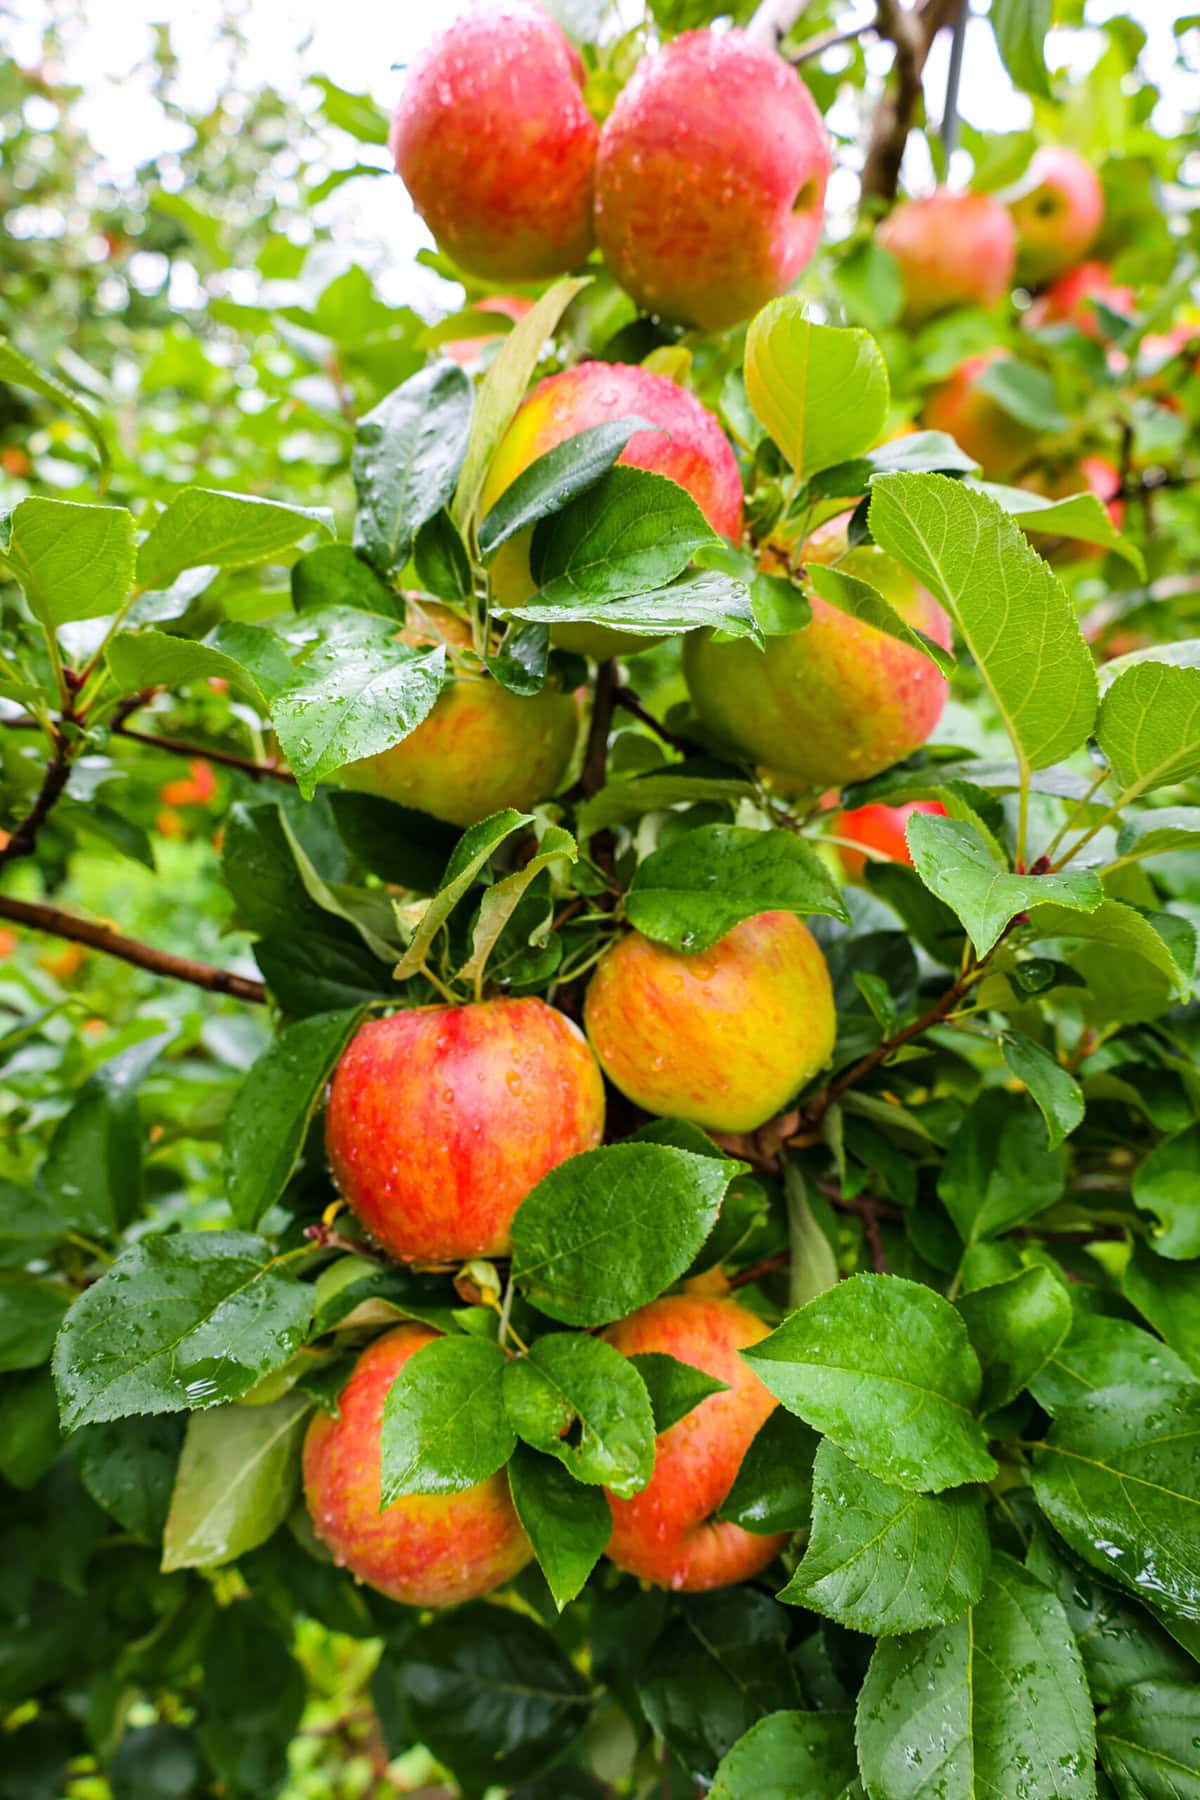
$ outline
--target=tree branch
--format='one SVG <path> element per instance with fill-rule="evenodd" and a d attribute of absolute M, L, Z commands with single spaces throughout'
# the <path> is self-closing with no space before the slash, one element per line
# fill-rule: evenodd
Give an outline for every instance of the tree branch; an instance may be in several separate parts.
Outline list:
<path fill-rule="evenodd" d="M 0 895 L 0 918 L 93 948 L 164 978 L 180 980 L 210 992 L 223 994 L 252 1003 L 267 1003 L 267 989 L 262 982 L 157 948 L 128 937 L 101 922 L 85 919 L 48 904 L 32 903 Z"/>
<path fill-rule="evenodd" d="M 611 658 L 599 664 L 593 695 L 593 707 L 579 787 L 585 798 L 594 795 L 604 786 L 607 766 L 608 740 L 619 687 L 617 662 Z"/>
<path fill-rule="evenodd" d="M 875 30 L 895 46 L 895 59 L 889 83 L 875 112 L 861 183 L 861 201 L 877 200 L 889 204 L 895 199 L 903 156 L 909 132 L 922 97 L 922 75 L 936 33 L 956 16 L 961 0 L 923 0 L 918 8 L 905 8 L 899 0 L 878 0 Z"/>
<path fill-rule="evenodd" d="M 120 737 L 168 753 L 195 760 L 202 760 L 237 769 L 257 780 L 268 778 L 295 785 L 295 778 L 291 771 L 270 763 L 263 763 L 237 753 L 195 744 L 168 736 L 161 736 L 118 724 L 112 727 L 110 735 Z"/>
<path fill-rule="evenodd" d="M 11 835 L 0 852 L 0 870 L 17 859 L 33 854 L 39 832 L 66 787 L 69 778 L 72 754 L 69 742 L 57 729 L 54 734 L 51 753 L 40 789 L 30 812 Z"/>
<path fill-rule="evenodd" d="M 690 740 L 671 731 L 644 707 L 635 691 L 626 686 L 617 686 L 614 693 L 614 703 L 644 724 L 662 741 L 686 756 L 696 755 L 701 747 Z"/>

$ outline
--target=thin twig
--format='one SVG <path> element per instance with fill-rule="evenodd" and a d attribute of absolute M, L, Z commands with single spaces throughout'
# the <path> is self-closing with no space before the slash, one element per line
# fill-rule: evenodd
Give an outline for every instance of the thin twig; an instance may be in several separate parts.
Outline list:
<path fill-rule="evenodd" d="M 183 981 L 197 987 L 253 1003 L 266 1004 L 267 990 L 262 982 L 163 950 L 128 937 L 101 922 L 84 919 L 54 906 L 0 896 L 0 918 L 93 948 L 162 977 Z"/>
<path fill-rule="evenodd" d="M 111 734 L 164 752 L 195 760 L 202 760 L 237 769 L 257 780 L 272 779 L 294 785 L 295 778 L 291 771 L 271 763 L 264 763 L 237 753 L 195 744 L 168 736 L 162 736 L 145 732 L 119 724 L 111 727 Z"/>
<path fill-rule="evenodd" d="M 636 718 L 664 742 L 685 756 L 697 755 L 701 747 L 694 742 L 671 731 L 644 707 L 635 691 L 625 686 L 618 686 L 614 692 L 614 704 Z"/>
<path fill-rule="evenodd" d="M 0 852 L 0 870 L 14 860 L 34 854 L 39 832 L 68 784 L 72 755 L 70 742 L 59 730 L 54 730 L 52 748 L 39 791 L 30 812 L 14 831 Z"/>
<path fill-rule="evenodd" d="M 611 658 L 599 664 L 594 688 L 592 712 L 580 781 L 580 791 L 586 797 L 592 796 L 604 786 L 607 767 L 608 741 L 619 687 L 618 664 Z"/>

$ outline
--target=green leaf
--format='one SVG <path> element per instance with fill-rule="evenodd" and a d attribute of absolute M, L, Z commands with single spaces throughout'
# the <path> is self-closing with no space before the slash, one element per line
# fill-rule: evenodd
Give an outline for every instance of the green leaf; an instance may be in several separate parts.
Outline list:
<path fill-rule="evenodd" d="M 1002 1089 L 986 1089 L 970 1107 L 953 1138 L 939 1179 L 938 1193 L 966 1246 L 995 1237 L 1045 1210 L 1059 1199 L 1064 1187 L 1066 1164 L 1062 1149 L 1047 1150 L 1042 1126 L 1028 1102 Z"/>
<path fill-rule="evenodd" d="M 1059 406 L 1055 381 L 1047 371 L 1012 356 L 1004 356 L 989 362 L 975 381 L 976 389 L 990 398 L 1008 415 L 1032 431 L 1055 434 L 1065 431 L 1070 422 Z"/>
<path fill-rule="evenodd" d="M 632 415 L 590 427 L 538 457 L 504 491 L 480 524 L 478 535 L 479 552 L 485 560 L 519 532 L 560 511 L 606 475 L 636 433 L 659 431 L 651 422 Z"/>
<path fill-rule="evenodd" d="M 1121 789 L 1123 803 L 1156 788 L 1178 783 L 1200 771 L 1200 668 L 1175 667 L 1171 663 L 1146 661 L 1130 666 L 1105 690 L 1096 723 L 1096 738 Z"/>
<path fill-rule="evenodd" d="M 515 831 L 532 822 L 532 816 L 508 808 L 472 826 L 461 836 L 446 867 L 441 885 L 427 906 L 404 954 L 395 967 L 394 979 L 404 981 L 420 969 L 437 934 L 497 848 Z"/>
<path fill-rule="evenodd" d="M 145 1543 L 158 1545 L 165 1526 L 184 1434 L 183 1421 L 174 1415 L 151 1415 L 91 1424 L 76 1433 L 71 1446 L 79 1476 L 87 1492 L 124 1530 Z"/>
<path fill-rule="evenodd" d="M 720 1761 L 710 1793 L 711 1800 L 800 1800 L 861 1800 L 862 1790 L 858 1779 L 852 1719 L 849 1713 L 780 1711 L 759 1720 Z"/>
<path fill-rule="evenodd" d="M 202 1724 L 200 1734 L 207 1756 L 230 1795 L 263 1797 L 277 1793 L 288 1774 L 288 1749 L 298 1729 L 305 1704 L 305 1677 L 274 1625 L 253 1601 L 242 1599 L 220 1609 L 203 1645 L 204 1678 L 200 1699 Z"/>
<path fill-rule="evenodd" d="M 1200 1687 L 1192 1683 L 1154 1681 L 1132 1687 L 1100 1716 L 1097 1734 L 1101 1761 L 1122 1800 L 1200 1800 Z"/>
<path fill-rule="evenodd" d="M 297 612 L 336 606 L 354 608 L 399 618 L 403 616 L 403 599 L 350 545 L 335 543 L 321 546 L 300 556 L 292 567 L 290 580 L 293 605 Z"/>
<path fill-rule="evenodd" d="M 980 1390 L 980 1368 L 961 1318 L 946 1300 L 921 1284 L 897 1277 L 858 1274 L 801 1307 L 764 1341 L 741 1353 L 770 1390 L 788 1408 L 841 1447 L 866 1471 L 911 1491 L 935 1491 L 992 1477 L 996 1466 L 986 1449 L 984 1434 L 971 1413 Z"/>
<path fill-rule="evenodd" d="M 429 715 L 441 692 L 445 676 L 445 646 L 416 651 L 400 644 L 379 642 L 359 647 L 357 654 L 311 672 L 305 670 L 278 696 L 272 708 L 272 722 L 304 798 L 310 798 L 318 782 L 338 772 L 344 765 L 386 751 L 409 735 Z"/>
<path fill-rule="evenodd" d="M 788 1278 L 789 1305 L 800 1306 L 836 1285 L 840 1277 L 834 1245 L 819 1216 L 819 1210 L 823 1203 L 814 1196 L 798 1163 L 789 1159 L 784 1166 L 784 1184 L 787 1210 L 790 1259 Z"/>
<path fill-rule="evenodd" d="M 122 693 L 160 685 L 173 687 L 214 678 L 222 679 L 265 716 L 271 700 L 256 676 L 234 657 L 214 647 L 154 630 L 143 630 L 135 633 L 123 632 L 114 637 L 106 652 L 107 664 Z"/>
<path fill-rule="evenodd" d="M 61 1219 L 83 1231 L 111 1236 L 137 1216 L 141 1208 L 143 1192 L 142 1163 L 143 1132 L 137 1104 L 137 1088 L 171 1038 L 163 1033 L 133 1045 L 97 1069 L 79 1089 L 68 1112 L 57 1124 L 41 1174 L 41 1186 Z"/>
<path fill-rule="evenodd" d="M 453 494 L 471 431 L 472 386 L 463 369 L 454 361 L 435 360 L 392 391 L 357 423 L 351 469 L 359 503 L 353 546 L 386 578 L 396 574 L 408 560 L 417 529 L 441 510 Z"/>
<path fill-rule="evenodd" d="M 1034 1266 L 996 1285 L 989 1285 L 962 1296 L 957 1303 L 983 1370 L 982 1407 L 990 1413 L 1004 1407 L 1026 1388 L 1067 1337 L 1072 1321 L 1072 1307 L 1065 1287 L 1047 1268 Z"/>
<path fill-rule="evenodd" d="M 305 893 L 321 911 L 351 926 L 368 949 L 384 963 L 393 961 L 399 950 L 399 931 L 389 896 L 375 888 L 359 888 L 324 880 L 300 839 L 295 816 L 291 820 L 281 808 L 278 814 L 281 835 L 288 848 Z"/>
<path fill-rule="evenodd" d="M 407 1494 L 451 1494 L 465 1491 L 492 1475 L 511 1455 L 516 1439 L 501 1400 L 506 1358 L 496 1343 L 471 1336 L 438 1338 L 411 1355 L 387 1394 L 382 1423 L 381 1501 L 383 1509 Z"/>
<path fill-rule="evenodd" d="M 9 1182 L 0 1180 L 0 1265 L 12 1264 L 21 1265 L 41 1257 L 63 1240 L 65 1233 L 65 1224 L 60 1214 L 34 1193 L 25 1191 Z"/>
<path fill-rule="evenodd" d="M 667 585 L 621 598 L 569 599 L 548 600 L 542 594 L 523 604 L 505 609 L 507 616 L 552 624 L 601 623 L 613 629 L 653 636 L 683 632 L 707 626 L 718 628 L 730 637 L 747 637 L 759 644 L 762 634 L 751 602 L 749 589 L 740 581 L 715 571 L 697 568 L 686 572 Z"/>
<path fill-rule="evenodd" d="M 311 1403 L 306 1395 L 293 1392 L 263 1406 L 229 1406 L 195 1414 L 189 1419 L 164 1532 L 162 1568 L 167 1572 L 188 1568 L 213 1568 L 231 1562 L 266 1540 L 285 1519 L 298 1489 L 301 1440 Z"/>
<path fill-rule="evenodd" d="M 1025 1086 L 1045 1119 L 1048 1145 L 1053 1150 L 1082 1122 L 1086 1110 L 1081 1088 L 1072 1075 L 1047 1051 L 1030 1038 L 1019 1033 L 1009 1032 L 1004 1035 L 1002 1046 L 1005 1061 L 1010 1070 Z"/>
<path fill-rule="evenodd" d="M 19 501 L 9 514 L 0 516 L 0 558 L 24 591 L 34 613 L 49 633 L 70 622 L 101 617 L 117 612 L 129 594 L 134 572 L 135 536 L 133 517 L 126 509 L 33 497 Z"/>
<path fill-rule="evenodd" d="M 1027 908 L 1044 903 L 1056 903 L 1059 908 L 1092 913 L 1105 899 L 1098 875 L 1088 870 L 1040 876 L 1012 874 L 999 866 L 978 832 L 968 824 L 930 814 L 913 814 L 907 824 L 906 837 L 916 869 L 927 887 L 961 919 L 980 958 L 993 948 L 1012 919 Z"/>
<path fill-rule="evenodd" d="M 0 1476 L 14 1488 L 26 1490 L 37 1485 L 58 1460 L 63 1445 L 51 1372 L 44 1367 L 11 1377 L 0 1384 Z"/>
<path fill-rule="evenodd" d="M 1191 1681 L 1197 1666 L 1176 1641 L 1142 1607 L 1095 1577 L 1044 1531 L 1037 1530 L 1026 1562 L 1031 1571 L 1059 1596 L 1076 1638 L 1094 1702 L 1102 1704 L 1113 1700 L 1127 1688 L 1146 1680 Z"/>
<path fill-rule="evenodd" d="M 327 796 L 338 834 L 354 860 L 386 882 L 408 888 L 419 894 L 435 893 L 459 834 L 456 827 L 374 795 L 336 789 Z"/>
<path fill-rule="evenodd" d="M 38 1367 L 50 1356 L 65 1313 L 71 1303 L 71 1292 L 62 1282 L 19 1271 L 7 1270 L 0 1274 L 0 1372 L 17 1371 Z"/>
<path fill-rule="evenodd" d="M 567 307 L 592 278 L 587 276 L 559 279 L 511 330 L 479 386 L 468 444 L 451 507 L 453 521 L 465 535 L 469 535 L 491 463 L 526 392 L 546 342 L 556 330 Z"/>
<path fill-rule="evenodd" d="M 1125 1296 L 1196 1373 L 1200 1376 L 1200 1266 L 1167 1263 L 1139 1245 L 1125 1271 L 1123 1285 Z"/>
<path fill-rule="evenodd" d="M 1145 562 L 1142 553 L 1114 524 L 1105 505 L 1097 495 L 1089 491 L 1056 499 L 1050 499 L 1022 488 L 1013 488 L 993 483 L 972 483 L 1001 506 L 1027 534 L 1044 535 L 1098 545 L 1122 557 L 1141 578 L 1145 579 Z"/>
<path fill-rule="evenodd" d="M 1080 1313 L 1075 1319 L 1067 1337 L 1028 1385 L 1037 1403 L 1052 1415 L 1097 1390 L 1110 1387 L 1153 1388 L 1197 1379 L 1185 1361 L 1159 1339 L 1130 1322 L 1098 1314 Z"/>
<path fill-rule="evenodd" d="M 658 590 L 682 573 L 699 549 L 714 542 L 715 534 L 692 495 L 672 480 L 639 468 L 612 467 L 559 512 L 543 520 L 534 533 L 531 561 L 540 589 L 538 604 L 616 600 Z"/>
<path fill-rule="evenodd" d="M 1015 86 L 1028 94 L 1045 99 L 1052 98 L 1045 58 L 1045 40 L 1053 22 L 1053 0 L 992 0 L 989 16 L 1001 57 Z"/>
<path fill-rule="evenodd" d="M 513 1503 L 559 1611 L 578 1596 L 609 1541 L 612 1529 L 612 1515 L 605 1495 L 576 1481 L 559 1463 L 518 1445 L 508 1465 L 508 1480 Z"/>
<path fill-rule="evenodd" d="M 318 529 L 325 536 L 333 536 L 332 514 L 327 507 L 300 507 L 249 495 L 193 487 L 185 489 L 167 507 L 140 546 L 137 557 L 137 581 L 140 589 L 157 591 L 168 586 L 183 570 L 199 566 L 238 568 L 272 559 Z"/>
<path fill-rule="evenodd" d="M 1099 906 L 1085 915 L 1061 904 L 1037 904 L 1030 910 L 1029 923 L 1024 934 L 1027 942 L 1052 938 L 1078 938 L 1099 943 L 1119 954 L 1123 961 L 1131 958 L 1148 965 L 1159 974 L 1182 1000 L 1190 995 L 1190 973 L 1181 968 L 1165 939 L 1145 917 L 1124 902 L 1106 897 Z"/>
<path fill-rule="evenodd" d="M 94 445 L 99 459 L 100 492 L 106 487 L 111 470 L 111 449 L 103 426 L 91 409 L 62 381 L 40 369 L 5 336 L 0 335 L 0 382 L 29 389 L 48 399 L 76 419 Z"/>
<path fill-rule="evenodd" d="M 303 1340 L 313 1307 L 313 1288 L 298 1283 L 272 1259 L 268 1243 L 241 1233 L 203 1231 L 146 1237 L 123 1252 L 110 1269 L 75 1301 L 55 1345 L 54 1368 L 64 1428 L 134 1414 L 205 1408 L 241 1396 L 270 1371 L 286 1362 Z"/>
<path fill-rule="evenodd" d="M 1156 808 L 1139 813 L 1122 825 L 1118 838 L 1118 853 L 1123 858 L 1152 856 L 1182 848 L 1191 849 L 1200 844 L 1200 807 L 1181 807 Z"/>
<path fill-rule="evenodd" d="M 503 1376 L 503 1398 L 509 1421 L 518 1436 L 534 1449 L 557 1458 L 578 1481 L 605 1487 L 625 1499 L 647 1486 L 654 1469 L 656 1428 L 649 1395 L 636 1368 L 611 1345 L 583 1334 L 555 1333 L 535 1341 L 528 1355 L 507 1364 Z"/>
<path fill-rule="evenodd" d="M 848 914 L 824 863 L 804 840 L 777 828 L 765 831 L 716 823 L 685 832 L 638 864 L 629 893 L 626 912 L 631 924 L 645 936 L 679 951 L 699 952 L 713 945 L 743 920 L 768 911 L 830 914 L 848 922 Z"/>
<path fill-rule="evenodd" d="M 802 300 L 786 295 L 767 304 L 752 321 L 747 334 L 744 365 L 746 391 L 753 411 L 801 479 L 862 454 L 880 436 L 890 403 L 886 363 L 877 343 L 867 332 L 810 324 L 805 320 Z"/>
<path fill-rule="evenodd" d="M 860 1766 L 869 1800 L 991 1800 L 1021 1794 L 1024 1800 L 1095 1800 L 1093 1715 L 1080 1659 L 1064 1610 L 1055 1595 L 1006 1555 L 996 1553 L 981 1603 L 954 1624 L 879 1642 L 859 1696 L 857 1734 Z"/>
<path fill-rule="evenodd" d="M 452 604 L 463 605 L 471 599 L 473 579 L 469 553 L 447 511 L 443 507 L 418 529 L 413 546 L 413 562 L 419 584 L 429 593 Z"/>
<path fill-rule="evenodd" d="M 1189 1622 L 1200 1617 L 1200 1385 L 1194 1383 L 1145 1388 L 1108 1388 L 1060 1411 L 1034 1465 L 1034 1489 L 1044 1513 L 1073 1550 L 1087 1563 L 1167 1614 Z"/>
<path fill-rule="evenodd" d="M 576 1326 L 595 1326 L 615 1321 L 658 1296 L 685 1272 L 709 1234 L 730 1181 L 745 1165 L 645 1142 L 629 1142 L 579 1154 L 549 1172 L 524 1200 L 513 1219 L 513 1279 L 529 1301 L 548 1316 Z"/>
<path fill-rule="evenodd" d="M 458 1302 L 442 1277 L 391 1264 L 383 1265 L 374 1260 L 351 1253 L 324 1267 L 315 1285 L 315 1305 L 310 1336 L 317 1338 L 344 1325 L 353 1328 L 361 1323 L 376 1322 L 382 1309 L 383 1317 L 418 1319 L 442 1333 L 456 1331 L 454 1312 Z M 359 1307 L 367 1307 L 366 1314 L 358 1315 Z"/>
<path fill-rule="evenodd" d="M 650 1399 L 654 1435 L 662 1435 L 712 1393 L 727 1391 L 728 1384 L 666 1353 L 648 1352 L 629 1357 L 628 1362 L 641 1378 Z"/>
<path fill-rule="evenodd" d="M 482 896 L 472 936 L 471 955 L 457 973 L 456 979 L 464 984 L 480 983 L 489 958 L 526 891 L 542 870 L 560 859 L 573 863 L 578 860 L 578 849 L 574 837 L 560 827 L 550 826 L 542 837 L 537 852 L 517 870 L 491 885 Z"/>
<path fill-rule="evenodd" d="M 1200 1257 L 1200 1125 L 1193 1124 L 1186 1130 L 1160 1143 L 1134 1173 L 1132 1194 L 1136 1207 L 1157 1216 L 1158 1224 L 1152 1239 L 1153 1248 L 1161 1256 L 1178 1261 Z"/>
<path fill-rule="evenodd" d="M 814 494 L 831 497 L 856 498 L 866 493 L 874 475 L 894 472 L 969 474 L 978 469 L 978 463 L 957 445 L 952 437 L 942 432 L 922 430 L 908 433 L 877 446 L 854 460 L 821 471 L 813 477 L 809 487 Z"/>
<path fill-rule="evenodd" d="M 871 487 L 870 526 L 876 541 L 930 588 L 947 609 L 1001 717 L 1024 775 L 1063 760 L 1086 741 L 1095 715 L 1098 688 L 1093 660 L 1065 591 L 1013 521 L 991 499 L 941 475 L 897 473 L 876 478 Z"/>
<path fill-rule="evenodd" d="M 361 1008 L 311 1016 L 286 1027 L 250 1068 L 238 1091 L 226 1120 L 224 1143 L 226 1187 L 233 1219 L 240 1228 L 252 1229 L 283 1192 L 299 1160 L 309 1126 L 331 1072 L 361 1018 Z"/>
<path fill-rule="evenodd" d="M 954 657 L 933 640 L 908 624 L 879 590 L 866 581 L 838 569 L 814 563 L 806 567 L 806 579 L 817 594 L 835 608 L 929 658 L 948 677 L 956 667 Z"/>
<path fill-rule="evenodd" d="M 954 1620 L 980 1600 L 991 1558 L 982 1500 L 974 1491 L 935 1496 L 906 1493 L 863 1472 L 827 1438 L 818 1449 L 813 1474 L 812 1530 L 805 1556 L 778 1598 L 822 1614 L 848 1628 L 884 1638 Z"/>
<path fill-rule="evenodd" d="M 388 116 L 368 95 L 351 93 L 343 89 L 323 75 L 314 75 L 309 79 L 324 94 L 319 108 L 324 117 L 336 128 L 346 132 L 357 141 L 386 146 L 388 131 Z"/>
<path fill-rule="evenodd" d="M 813 1463 L 820 1440 L 815 1432 L 787 1410 L 777 1408 L 755 1434 L 743 1458 L 730 1491 L 714 1516 L 719 1520 L 732 1522 L 757 1535 L 807 1529 L 811 1515 Z"/>

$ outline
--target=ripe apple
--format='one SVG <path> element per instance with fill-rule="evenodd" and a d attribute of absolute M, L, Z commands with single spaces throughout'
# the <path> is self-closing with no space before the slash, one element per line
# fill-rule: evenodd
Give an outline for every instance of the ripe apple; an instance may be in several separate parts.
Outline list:
<path fill-rule="evenodd" d="M 1083 157 L 1067 147 L 1046 145 L 1036 151 L 1016 196 L 1009 205 L 1018 240 L 1018 276 L 1031 285 L 1040 285 L 1070 269 L 1089 250 L 1102 224 L 1104 209 L 1103 189 L 1095 171 Z"/>
<path fill-rule="evenodd" d="M 707 950 L 687 955 L 655 943 L 634 930 L 616 941 L 600 959 L 585 996 L 584 1019 L 589 1041 L 606 1076 L 635 1104 L 654 1114 L 689 1120 L 715 1131 L 751 1132 L 782 1110 L 832 1053 L 836 1025 L 829 977 L 822 953 L 806 927 L 791 913 L 769 912 L 742 921 Z"/>
<path fill-rule="evenodd" d="M 925 427 L 947 433 L 979 463 L 986 477 L 1002 481 L 1031 459 L 1038 445 L 1038 434 L 1011 415 L 978 384 L 985 370 L 997 362 L 1010 360 L 1010 353 L 997 346 L 965 359 L 944 382 L 932 389 L 926 399 L 922 417 Z"/>
<path fill-rule="evenodd" d="M 464 1492 L 440 1496 L 405 1495 L 380 1512 L 381 1425 L 386 1395 L 410 1356 L 440 1335 L 422 1324 L 403 1324 L 374 1340 L 363 1352 L 340 1395 L 337 1419 L 319 1409 L 308 1429 L 303 1452 L 304 1490 L 314 1529 L 338 1565 L 402 1605 L 439 1608 L 482 1596 L 521 1571 L 533 1552 L 517 1519 L 503 1471 Z"/>
<path fill-rule="evenodd" d="M 376 1240 L 403 1262 L 442 1263 L 507 1254 L 512 1218 L 525 1196 L 553 1167 L 601 1142 L 604 1122 L 604 1088 L 594 1058 L 574 1022 L 540 999 L 530 997 L 408 1009 L 364 1023 L 352 1039 L 333 1075 L 325 1127 L 326 1145 L 335 1181 L 356 1216 Z"/>
<path fill-rule="evenodd" d="M 596 237 L 613 275 L 645 311 L 711 330 L 732 327 L 791 286 L 812 255 L 820 234 L 832 157 L 820 114 L 798 73 L 773 51 L 739 32 L 704 29 L 684 33 L 641 62 L 603 127 L 596 167 Z"/>
<path fill-rule="evenodd" d="M 1092 305 L 1095 300 L 1123 315 L 1133 314 L 1136 304 L 1133 290 L 1128 286 L 1115 283 L 1109 265 L 1098 260 L 1079 265 L 1053 283 L 1033 304 L 1025 316 L 1025 324 L 1030 329 L 1038 329 L 1049 324 L 1069 323 L 1088 336 L 1098 341 L 1106 335 Z"/>
<path fill-rule="evenodd" d="M 509 806 L 524 810 L 550 795 L 562 780 L 575 746 L 579 719 L 578 700 L 549 681 L 539 693 L 524 698 L 509 691 L 478 667 L 459 664 L 429 714 L 413 732 L 389 749 L 343 766 L 338 777 L 343 785 L 412 807 L 464 827 Z M 444 641 L 452 651 L 471 646 L 471 630 L 463 618 L 434 602 L 410 606 L 409 619 L 399 637 L 415 647 Z"/>
<path fill-rule="evenodd" d="M 925 198 L 901 202 L 877 229 L 877 240 L 897 260 L 903 283 L 905 299 L 904 318 L 911 323 L 920 323 L 941 312 L 960 305 L 992 306 L 1011 286 L 1016 258 L 1016 232 L 1007 209 L 989 195 L 939 189 Z"/>
<path fill-rule="evenodd" d="M 946 816 L 942 803 L 918 801 L 895 807 L 882 804 L 872 804 L 839 813 L 833 823 L 833 835 L 848 842 L 838 843 L 838 854 L 848 880 L 862 882 L 867 861 L 866 850 L 874 853 L 873 860 L 883 860 L 911 867 L 912 861 L 905 835 L 906 821 L 915 814 Z M 850 848 L 849 844 L 863 846 L 862 851 Z"/>
<path fill-rule="evenodd" d="M 583 99 L 583 64 L 560 28 L 529 0 L 489 0 L 453 22 L 413 63 L 392 122 L 389 143 L 396 169 L 439 245 L 464 271 L 493 280 L 538 280 L 583 263 L 592 246 L 593 173 L 599 131 Z"/>
<path fill-rule="evenodd" d="M 684 639 L 683 668 L 695 710 L 713 735 L 795 787 L 827 789 L 870 777 L 921 747 L 936 726 L 945 704 L 947 682 L 929 658 L 813 596 L 811 621 L 797 632 L 767 638 L 764 652 L 745 642 L 718 643 L 710 631 L 692 632 Z M 950 643 L 949 621 L 933 597 L 876 546 L 865 546 L 839 556 L 838 568 L 877 587 L 907 622 L 946 648 Z M 811 537 L 803 551 L 805 561 L 832 561 L 845 546 L 844 524 Z"/>
<path fill-rule="evenodd" d="M 483 335 L 450 340 L 443 347 L 444 354 L 470 370 L 477 362 L 484 350 L 502 340 L 496 335 Z M 516 322 L 532 309 L 533 301 L 518 295 L 492 295 L 472 302 L 473 311 L 500 315 Z"/>
<path fill-rule="evenodd" d="M 741 536 L 742 486 L 735 455 L 715 416 L 677 382 L 635 365 L 586 362 L 544 379 L 520 407 L 492 462 L 482 501 L 485 512 L 534 460 L 585 429 L 625 417 L 642 417 L 660 429 L 635 433 L 618 460 L 622 465 L 644 469 L 670 478 L 690 492 L 715 532 L 737 542 Z M 516 604 L 530 597 L 535 587 L 529 568 L 530 532 L 524 532 L 500 549 L 492 566 L 493 590 L 500 604 Z M 655 639 L 600 626 L 568 625 L 554 627 L 554 643 L 601 659 L 646 648 Z"/>
<path fill-rule="evenodd" d="M 698 1592 L 747 1580 L 767 1565 L 786 1544 L 788 1534 L 761 1536 L 712 1517 L 728 1495 L 748 1446 L 776 1405 L 775 1400 L 738 1352 L 762 1340 L 769 1328 L 751 1312 L 731 1300 L 688 1295 L 661 1298 L 604 1331 L 607 1340 L 626 1356 L 665 1353 L 726 1383 L 728 1390 L 710 1395 L 657 1439 L 655 1469 L 649 1484 L 629 1500 L 609 1495 L 614 1527 L 606 1554 L 618 1567 L 643 1579 L 679 1591 Z"/>

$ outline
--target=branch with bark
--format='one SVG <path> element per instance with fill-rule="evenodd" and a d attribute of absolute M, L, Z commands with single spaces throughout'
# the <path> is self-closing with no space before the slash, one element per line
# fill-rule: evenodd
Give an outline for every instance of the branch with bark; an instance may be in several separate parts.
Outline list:
<path fill-rule="evenodd" d="M 875 30 L 895 46 L 895 58 L 889 82 L 874 115 L 861 182 L 861 201 L 889 204 L 895 199 L 905 146 L 922 97 L 922 77 L 935 37 L 943 27 L 954 23 L 961 11 L 965 0 L 921 0 L 921 4 L 907 9 L 899 0 L 878 0 Z"/>
<path fill-rule="evenodd" d="M 192 959 L 165 951 L 124 935 L 103 922 L 86 919 L 49 904 L 28 902 L 0 895 L 0 918 L 95 949 L 156 975 L 188 983 L 199 988 L 253 1003 L 266 1004 L 268 991 L 262 982 Z"/>

